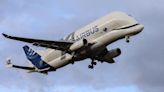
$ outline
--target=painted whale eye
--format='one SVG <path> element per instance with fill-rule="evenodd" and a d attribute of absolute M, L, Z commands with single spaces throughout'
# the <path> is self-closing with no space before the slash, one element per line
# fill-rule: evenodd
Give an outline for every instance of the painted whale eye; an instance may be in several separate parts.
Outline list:
<path fill-rule="evenodd" d="M 106 32 L 107 30 L 106 26 L 103 30 L 104 31 Z"/>
<path fill-rule="evenodd" d="M 128 16 L 132 17 L 131 13 L 130 15 L 129 13 Z"/>

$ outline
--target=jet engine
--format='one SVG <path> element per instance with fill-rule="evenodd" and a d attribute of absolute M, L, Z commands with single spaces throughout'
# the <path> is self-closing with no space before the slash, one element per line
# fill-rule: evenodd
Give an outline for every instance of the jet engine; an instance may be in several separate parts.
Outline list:
<path fill-rule="evenodd" d="M 110 63 L 114 63 L 112 62 L 111 62 L 113 58 L 114 58 L 120 55 L 121 54 L 121 50 L 118 48 L 114 49 L 113 49 L 109 51 L 103 56 L 102 55 L 101 59 L 98 60 L 103 61 L 105 61 Z"/>
<path fill-rule="evenodd" d="M 80 40 L 76 42 L 73 44 L 72 45 L 70 48 L 71 51 L 75 51 L 81 48 L 88 46 L 88 41 L 85 39 L 81 39 L 83 40 Z"/>

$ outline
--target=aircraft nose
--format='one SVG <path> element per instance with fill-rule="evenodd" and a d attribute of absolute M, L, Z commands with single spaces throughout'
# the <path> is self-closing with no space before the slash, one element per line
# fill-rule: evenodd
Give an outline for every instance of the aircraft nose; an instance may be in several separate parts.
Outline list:
<path fill-rule="evenodd" d="M 139 25 L 138 26 L 138 31 L 137 29 L 138 33 L 139 33 L 143 31 L 144 27 L 145 26 L 141 24 Z"/>
<path fill-rule="evenodd" d="M 131 28 L 129 32 L 130 32 L 131 35 L 135 35 L 143 31 L 144 27 L 145 26 L 141 24 L 137 24 L 137 25 Z"/>
<path fill-rule="evenodd" d="M 133 31 L 131 31 L 133 35 L 135 35 L 143 31 L 144 27 L 144 25 L 140 24 L 138 24 L 138 25 L 134 27 L 135 28 L 131 30 Z"/>

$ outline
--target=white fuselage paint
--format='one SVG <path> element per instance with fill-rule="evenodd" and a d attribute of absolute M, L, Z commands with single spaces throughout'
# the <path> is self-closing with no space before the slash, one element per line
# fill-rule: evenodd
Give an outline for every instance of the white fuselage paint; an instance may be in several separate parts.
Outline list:
<path fill-rule="evenodd" d="M 87 39 L 88 43 L 93 43 L 93 44 L 88 51 L 88 49 L 83 49 L 78 51 L 77 60 L 82 60 L 88 58 L 87 56 L 88 52 L 93 53 L 97 50 L 101 48 L 105 48 L 105 47 L 113 42 L 123 38 L 126 36 L 132 36 L 137 34 L 143 30 L 143 25 L 141 25 L 132 17 L 122 12 L 115 12 L 108 15 L 97 20 L 86 26 L 81 29 L 78 30 L 72 34 L 67 37 L 64 38 L 64 40 L 73 41 L 77 42 L 83 39 Z M 50 51 L 46 51 L 43 56 L 42 59 L 44 60 L 50 65 L 56 69 L 64 66 L 71 63 L 73 61 L 72 58 L 73 57 L 72 55 L 67 53 L 63 55 L 61 51 L 57 50 L 47 49 Z"/>

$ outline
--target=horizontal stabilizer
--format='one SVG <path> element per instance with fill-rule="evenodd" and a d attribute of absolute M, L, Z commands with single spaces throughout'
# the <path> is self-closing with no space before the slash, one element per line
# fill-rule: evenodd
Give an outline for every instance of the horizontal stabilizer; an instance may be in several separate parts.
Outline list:
<path fill-rule="evenodd" d="M 27 70 L 35 70 L 35 68 L 33 67 L 21 66 L 15 65 L 11 63 L 11 59 L 8 59 L 6 62 L 6 67 L 12 68 L 10 67 L 17 68 Z"/>

